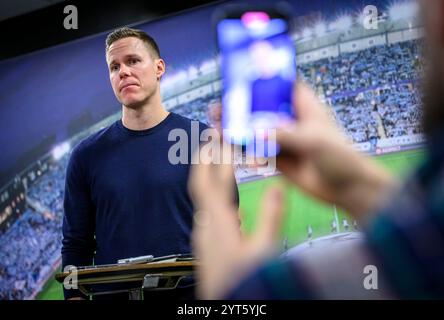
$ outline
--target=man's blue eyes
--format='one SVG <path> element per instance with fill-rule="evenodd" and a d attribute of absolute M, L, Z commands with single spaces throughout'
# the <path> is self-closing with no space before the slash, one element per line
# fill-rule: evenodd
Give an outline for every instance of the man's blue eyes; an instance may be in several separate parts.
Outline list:
<path fill-rule="evenodd" d="M 130 65 L 136 64 L 136 63 L 140 61 L 139 59 L 131 59 L 126 62 Z M 111 66 L 111 71 L 117 71 L 119 69 L 119 65 L 115 65 Z"/>

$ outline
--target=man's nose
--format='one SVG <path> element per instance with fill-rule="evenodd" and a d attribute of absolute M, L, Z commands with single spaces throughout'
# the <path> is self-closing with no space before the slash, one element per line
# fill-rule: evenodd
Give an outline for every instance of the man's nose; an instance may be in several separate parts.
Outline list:
<path fill-rule="evenodd" d="M 130 75 L 130 71 L 128 67 L 124 64 L 123 64 L 120 66 L 119 73 L 120 78 L 122 78 L 126 77 Z"/>

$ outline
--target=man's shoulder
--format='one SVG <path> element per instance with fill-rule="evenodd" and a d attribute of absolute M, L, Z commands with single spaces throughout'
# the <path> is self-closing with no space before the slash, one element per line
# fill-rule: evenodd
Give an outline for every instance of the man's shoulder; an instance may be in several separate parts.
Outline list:
<path fill-rule="evenodd" d="M 116 121 L 110 125 L 99 130 L 91 134 L 79 142 L 73 149 L 73 154 L 82 155 L 90 154 L 91 152 L 95 152 L 99 146 L 103 144 L 112 133 L 115 129 L 116 125 Z"/>
<path fill-rule="evenodd" d="M 184 129 L 191 128 L 192 123 L 193 124 L 197 126 L 198 125 L 200 131 L 201 131 L 210 127 L 209 126 L 203 122 L 197 119 L 189 118 L 172 112 L 172 116 L 174 120 L 172 124 L 174 126 L 179 127 L 183 127 Z"/>

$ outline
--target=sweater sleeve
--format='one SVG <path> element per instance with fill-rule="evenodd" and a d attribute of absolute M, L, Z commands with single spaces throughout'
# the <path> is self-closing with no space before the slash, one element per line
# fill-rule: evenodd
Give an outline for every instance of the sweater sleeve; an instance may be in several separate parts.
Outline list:
<path fill-rule="evenodd" d="M 74 149 L 68 164 L 65 184 L 64 205 L 64 215 L 62 231 L 63 232 L 62 247 L 61 251 L 62 255 L 62 264 L 63 268 L 70 265 L 78 267 L 79 266 L 92 265 L 95 248 L 95 240 L 94 236 L 95 224 L 95 211 L 91 196 L 84 163 L 84 154 L 81 153 L 81 149 L 77 148 Z M 76 297 L 88 298 L 77 289 L 68 289 L 64 288 L 64 293 L 65 299 Z"/>

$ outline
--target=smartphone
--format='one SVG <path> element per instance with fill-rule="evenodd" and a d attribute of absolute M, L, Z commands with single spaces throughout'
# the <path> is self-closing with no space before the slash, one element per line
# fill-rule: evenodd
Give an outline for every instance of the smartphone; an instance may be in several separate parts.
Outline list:
<path fill-rule="evenodd" d="M 282 123 L 294 120 L 296 116 L 291 103 L 293 85 L 296 78 L 296 51 L 291 35 L 291 15 L 286 7 L 258 8 L 231 6 L 222 8 L 216 13 L 215 26 L 220 57 L 222 82 L 222 127 L 225 139 L 231 144 L 242 145 L 248 152 L 260 157 L 266 157 L 275 156 L 278 152 L 278 145 L 272 143 L 270 133 Z"/>

